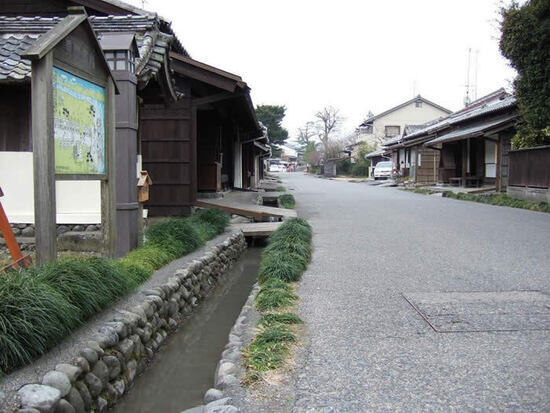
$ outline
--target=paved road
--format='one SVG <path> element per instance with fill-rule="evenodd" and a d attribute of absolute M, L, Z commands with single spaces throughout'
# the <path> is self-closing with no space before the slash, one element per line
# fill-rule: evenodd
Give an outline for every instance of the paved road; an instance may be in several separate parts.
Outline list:
<path fill-rule="evenodd" d="M 296 173 L 284 175 L 285 186 L 295 189 L 298 213 L 310 220 L 314 230 L 314 257 L 300 287 L 300 313 L 307 325 L 305 344 L 299 352 L 293 394 L 287 405 L 280 405 L 281 411 L 312 412 L 495 410 L 550 411 L 550 330 L 550 304 L 546 295 L 550 291 L 550 214 L 498 207 L 406 192 L 395 189 L 320 179 Z M 406 294 L 430 315 L 439 316 L 430 320 L 442 329 L 532 329 L 519 331 L 437 333 L 404 298 Z M 495 291 L 539 290 L 544 293 L 500 294 Z M 489 294 L 424 294 L 444 292 L 479 292 L 494 292 Z"/>

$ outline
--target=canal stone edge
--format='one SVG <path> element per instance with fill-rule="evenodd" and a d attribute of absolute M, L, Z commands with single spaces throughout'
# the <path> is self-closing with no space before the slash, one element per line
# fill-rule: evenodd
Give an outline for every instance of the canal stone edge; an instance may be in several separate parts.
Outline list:
<path fill-rule="evenodd" d="M 136 376 L 143 372 L 154 358 L 154 354 L 162 345 L 170 333 L 174 332 L 199 303 L 206 297 L 219 278 L 224 275 L 247 247 L 244 235 L 240 231 L 231 233 L 226 239 L 213 246 L 200 257 L 184 267 L 179 269 L 165 282 L 152 288 L 142 289 L 143 299 L 129 311 L 120 309 L 114 318 L 97 329 L 92 341 L 88 341 L 82 348 L 78 356 L 69 361 L 61 354 L 55 369 L 47 372 L 43 377 L 42 383 L 25 383 L 18 391 L 19 412 L 37 411 L 42 412 L 101 412 L 112 406 L 128 391 Z M 206 411 L 237 411 L 222 408 L 222 398 L 216 398 L 217 406 L 211 405 Z M 230 366 L 226 366 L 226 371 L 232 371 Z"/>
<path fill-rule="evenodd" d="M 223 351 L 215 372 L 214 385 L 215 387 L 208 390 L 204 396 L 204 405 L 197 406 L 186 410 L 180 413 L 235 413 L 241 411 L 232 404 L 237 395 L 233 390 L 240 385 L 240 380 L 244 372 L 241 361 L 242 351 L 253 336 L 253 331 L 256 325 L 255 320 L 251 320 L 257 313 L 254 308 L 254 300 L 260 288 L 257 282 L 253 287 L 249 296 L 229 334 L 227 343 Z"/>

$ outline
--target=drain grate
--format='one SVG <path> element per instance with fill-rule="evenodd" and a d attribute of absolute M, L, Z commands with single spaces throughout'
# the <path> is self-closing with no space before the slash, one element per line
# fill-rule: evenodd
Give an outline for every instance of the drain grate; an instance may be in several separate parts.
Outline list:
<path fill-rule="evenodd" d="M 550 296 L 540 291 L 498 291 L 493 292 L 443 292 L 421 293 L 407 293 L 401 294 L 409 303 L 436 332 L 444 333 L 536 330 L 550 330 Z"/>

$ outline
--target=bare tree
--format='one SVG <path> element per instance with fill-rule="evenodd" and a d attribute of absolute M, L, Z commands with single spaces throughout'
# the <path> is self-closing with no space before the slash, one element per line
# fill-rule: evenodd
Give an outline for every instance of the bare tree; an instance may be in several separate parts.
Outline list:
<path fill-rule="evenodd" d="M 297 141 L 300 146 L 305 149 L 308 145 L 310 142 L 311 138 L 315 136 L 316 135 L 315 126 L 314 122 L 309 121 L 302 127 L 298 129 L 298 134 Z"/>
<path fill-rule="evenodd" d="M 343 118 L 339 114 L 339 110 L 331 106 L 327 106 L 321 110 L 316 113 L 315 116 L 317 119 L 319 131 L 319 137 L 323 145 L 325 152 L 326 153 L 330 152 L 330 147 L 329 143 L 332 136 L 338 129 Z"/>

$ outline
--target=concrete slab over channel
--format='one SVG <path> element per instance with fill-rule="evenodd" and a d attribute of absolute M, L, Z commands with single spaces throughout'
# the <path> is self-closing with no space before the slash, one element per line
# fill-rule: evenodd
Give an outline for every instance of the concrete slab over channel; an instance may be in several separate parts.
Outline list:
<path fill-rule="evenodd" d="M 494 292 L 446 292 L 424 293 L 407 293 L 403 296 L 431 327 L 438 333 L 519 331 L 534 330 L 550 330 L 550 296 L 539 291 L 499 291 Z"/>

